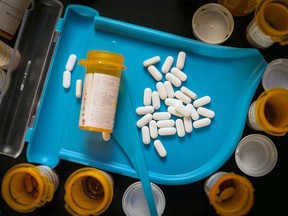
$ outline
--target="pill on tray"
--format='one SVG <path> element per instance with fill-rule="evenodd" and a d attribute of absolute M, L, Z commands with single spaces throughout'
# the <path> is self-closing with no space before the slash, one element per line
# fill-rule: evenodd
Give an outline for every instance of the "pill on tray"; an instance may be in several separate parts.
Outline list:
<path fill-rule="evenodd" d="M 173 98 L 174 96 L 174 90 L 172 85 L 169 81 L 165 81 L 164 84 L 166 91 L 168 99 L 169 98 Z"/>
<path fill-rule="evenodd" d="M 177 134 L 179 137 L 184 137 L 185 135 L 185 130 L 183 120 L 179 118 L 180 119 L 176 119 L 176 124 L 175 122 L 176 126 Z"/>
<path fill-rule="evenodd" d="M 147 106 L 151 105 L 152 99 L 152 94 L 151 96 L 152 92 L 151 88 L 145 88 L 144 90 L 143 103 L 146 107 Z"/>
<path fill-rule="evenodd" d="M 162 75 L 160 71 L 153 65 L 149 65 L 151 66 L 148 66 L 148 71 L 153 77 L 156 81 L 161 81 L 162 77 Z"/>
<path fill-rule="evenodd" d="M 183 93 L 182 91 L 178 90 L 175 92 L 175 97 L 182 101 L 182 102 L 186 104 L 190 104 L 192 100 L 192 99 Z"/>
<path fill-rule="evenodd" d="M 78 79 L 76 81 L 76 87 L 75 94 L 76 98 L 81 98 L 82 92 L 82 80 Z"/>
<path fill-rule="evenodd" d="M 166 127 L 164 128 L 159 128 L 158 130 L 158 134 L 161 136 L 167 136 L 176 134 L 176 128 L 174 127 Z"/>
<path fill-rule="evenodd" d="M 154 107 L 150 105 L 151 106 L 141 106 L 136 108 L 136 113 L 139 115 L 144 115 L 148 113 L 153 113 L 154 111 Z"/>
<path fill-rule="evenodd" d="M 165 148 L 160 140 L 155 140 L 154 142 L 154 146 L 156 150 L 160 157 L 166 157 L 167 153 L 166 149 Z"/>
<path fill-rule="evenodd" d="M 192 118 L 190 116 L 188 117 L 184 116 L 183 119 L 185 131 L 188 133 L 191 133 L 193 130 L 192 122 Z"/>
<path fill-rule="evenodd" d="M 211 99 L 210 96 L 203 96 L 203 97 L 196 99 L 193 103 L 194 107 L 198 107 L 203 106 L 209 103 L 210 103 Z"/>
<path fill-rule="evenodd" d="M 159 94 L 157 91 L 153 91 L 152 94 L 152 106 L 153 106 L 155 110 L 159 109 L 161 105 L 160 103 L 160 99 Z"/>
<path fill-rule="evenodd" d="M 196 128 L 200 128 L 210 125 L 211 121 L 211 119 L 209 118 L 204 118 L 197 120 L 193 122 L 193 127 Z"/>
<path fill-rule="evenodd" d="M 146 145 L 150 143 L 151 139 L 150 138 L 150 134 L 148 126 L 143 126 L 141 129 L 142 140 L 145 145 L 146 143 Z"/>
<path fill-rule="evenodd" d="M 144 61 L 143 60 L 143 65 L 144 67 L 148 67 L 149 66 L 157 63 L 160 62 L 161 59 L 160 56 L 155 56 L 153 57 L 148 59 Z"/>
<path fill-rule="evenodd" d="M 169 72 L 170 73 L 166 73 L 165 76 L 166 80 L 167 80 L 173 85 L 176 87 L 180 87 L 182 83 L 182 81 L 174 75 L 173 74 Z"/>
<path fill-rule="evenodd" d="M 157 124 L 155 120 L 151 120 L 149 123 L 149 129 L 151 138 L 156 139 L 158 136 L 158 129 Z"/>
<path fill-rule="evenodd" d="M 171 113 L 167 112 L 154 112 L 152 115 L 154 120 L 163 120 L 170 119 L 171 117 Z"/>
<path fill-rule="evenodd" d="M 70 87 L 71 83 L 71 72 L 67 70 L 65 72 L 64 70 L 63 77 L 63 87 L 67 89 Z"/>
<path fill-rule="evenodd" d="M 174 106 L 169 106 L 167 109 L 167 111 L 173 115 L 180 117 L 183 117 L 184 115 L 182 113 L 178 112 Z"/>
<path fill-rule="evenodd" d="M 174 67 L 171 69 L 171 73 L 179 79 L 184 82 L 185 81 L 187 80 L 187 75 L 182 71 L 176 67 Z"/>
<path fill-rule="evenodd" d="M 71 71 L 73 70 L 77 59 L 77 56 L 75 54 L 71 54 L 68 59 L 65 67 L 66 70 Z"/>
<path fill-rule="evenodd" d="M 183 93 L 189 97 L 194 100 L 197 99 L 197 94 L 193 92 L 193 91 L 184 86 L 183 85 L 180 89 Z"/>
<path fill-rule="evenodd" d="M 178 54 L 176 62 L 176 67 L 181 70 L 182 69 L 184 68 L 186 57 L 186 53 L 184 51 L 180 51 Z"/>
<path fill-rule="evenodd" d="M 110 133 L 108 132 L 102 132 L 102 137 L 104 141 L 109 141 L 111 136 L 110 137 Z"/>
<path fill-rule="evenodd" d="M 207 108 L 202 107 L 198 107 L 200 108 L 197 108 L 197 113 L 198 111 L 199 115 L 201 115 L 205 117 L 212 118 L 215 116 L 215 112 L 214 111 Z"/>
<path fill-rule="evenodd" d="M 199 119 L 199 115 L 197 111 L 193 105 L 192 104 L 188 104 L 186 105 L 188 109 L 189 108 L 191 111 L 191 116 L 193 120 L 198 120 Z"/>
<path fill-rule="evenodd" d="M 163 100 L 165 100 L 167 98 L 167 94 L 166 89 L 164 85 L 165 84 L 161 82 L 157 82 L 156 84 L 156 88 L 159 94 L 159 97 Z"/>
<path fill-rule="evenodd" d="M 176 106 L 176 104 L 181 103 L 179 104 L 183 104 L 183 102 L 181 100 L 173 98 L 166 98 L 164 102 L 166 106 Z"/>
<path fill-rule="evenodd" d="M 182 114 L 184 115 L 182 116 L 187 116 L 185 117 L 191 116 L 191 109 L 188 107 L 182 104 L 177 104 L 175 107 L 176 111 L 177 111 Z"/>
<path fill-rule="evenodd" d="M 159 128 L 170 127 L 174 127 L 175 123 L 176 122 L 172 119 L 169 119 L 165 120 L 158 120 L 157 123 L 157 127 Z"/>
<path fill-rule="evenodd" d="M 165 73 L 169 72 L 174 60 L 175 59 L 171 56 L 168 56 L 165 60 L 163 64 L 161 69 L 163 73 Z"/>
<path fill-rule="evenodd" d="M 137 127 L 141 128 L 147 124 L 152 120 L 152 115 L 153 114 L 149 113 L 145 115 L 138 120 L 136 124 L 137 124 Z"/>

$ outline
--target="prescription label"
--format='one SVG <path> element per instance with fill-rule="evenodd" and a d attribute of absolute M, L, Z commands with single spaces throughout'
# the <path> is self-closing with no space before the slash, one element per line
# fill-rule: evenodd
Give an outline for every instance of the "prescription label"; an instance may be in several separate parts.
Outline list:
<path fill-rule="evenodd" d="M 114 125 L 115 114 L 119 87 L 120 82 L 120 78 L 117 77 L 99 73 L 86 73 L 82 98 L 81 110 L 79 122 L 79 126 L 83 128 L 87 127 L 107 130 L 112 132 Z"/>

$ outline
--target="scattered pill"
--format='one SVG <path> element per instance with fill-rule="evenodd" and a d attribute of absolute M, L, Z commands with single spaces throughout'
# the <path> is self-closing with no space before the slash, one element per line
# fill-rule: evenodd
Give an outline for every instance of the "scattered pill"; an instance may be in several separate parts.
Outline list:
<path fill-rule="evenodd" d="M 65 70 L 63 74 L 63 86 L 66 90 L 67 89 L 70 87 L 71 83 L 71 72 L 67 70 Z"/>
<path fill-rule="evenodd" d="M 157 124 L 155 120 L 151 120 L 149 123 L 149 129 L 151 138 L 156 139 L 158 136 L 158 129 Z"/>
<path fill-rule="evenodd" d="M 157 123 L 157 127 L 159 128 L 170 127 L 174 127 L 175 123 L 175 121 L 171 119 L 166 119 L 168 120 L 158 120 Z"/>
<path fill-rule="evenodd" d="M 167 109 L 168 112 L 172 114 L 170 115 L 178 116 L 179 117 L 183 117 L 184 115 L 182 113 L 178 112 L 174 106 L 169 106 Z"/>
<path fill-rule="evenodd" d="M 138 120 L 136 124 L 137 124 L 137 127 L 141 128 L 147 124 L 152 120 L 152 115 L 153 114 L 149 113 L 145 115 Z"/>
<path fill-rule="evenodd" d="M 182 102 L 186 104 L 190 104 L 192 100 L 192 99 L 183 93 L 182 91 L 178 90 L 175 92 L 175 97 L 182 101 Z"/>
<path fill-rule="evenodd" d="M 203 96 L 203 97 L 196 99 L 193 103 L 194 107 L 200 107 L 205 105 L 209 103 L 210 103 L 211 99 L 210 96 Z"/>
<path fill-rule="evenodd" d="M 170 83 L 176 87 L 177 87 L 181 86 L 182 82 L 181 80 L 171 73 L 170 72 L 168 73 L 165 74 L 166 81 L 167 79 Z"/>
<path fill-rule="evenodd" d="M 165 73 L 169 72 L 174 60 L 175 59 L 171 56 L 168 56 L 165 60 L 161 69 L 163 73 Z"/>
<path fill-rule="evenodd" d="M 186 57 L 186 53 L 184 51 L 180 51 L 178 54 L 176 62 L 176 67 L 181 70 L 182 69 L 184 68 Z"/>
<path fill-rule="evenodd" d="M 149 128 L 147 126 L 143 126 L 141 129 L 142 140 L 145 145 L 146 143 L 146 145 L 150 143 L 151 139 L 150 140 L 150 135 Z"/>
<path fill-rule="evenodd" d="M 191 109 L 188 107 L 182 104 L 177 104 L 175 107 L 176 111 L 177 111 L 182 114 L 184 114 L 182 115 L 187 117 L 189 116 L 190 118 L 191 114 Z"/>
<path fill-rule="evenodd" d="M 78 79 L 76 81 L 76 87 L 75 94 L 76 98 L 81 98 L 82 92 L 82 80 Z"/>
<path fill-rule="evenodd" d="M 102 137 L 104 141 L 109 141 L 111 137 L 111 134 L 108 132 L 102 132 Z"/>
<path fill-rule="evenodd" d="M 151 96 L 152 92 L 151 88 L 145 88 L 144 90 L 143 103 L 146 107 L 147 106 L 151 105 L 152 99 L 152 94 Z"/>
<path fill-rule="evenodd" d="M 167 127 L 163 128 L 159 128 L 158 130 L 158 134 L 161 136 L 165 136 L 172 135 L 176 134 L 176 128 L 174 127 Z"/>
<path fill-rule="evenodd" d="M 164 102 L 166 106 L 176 106 L 178 103 L 183 104 L 183 102 L 181 100 L 173 98 L 167 98 L 167 100 L 166 98 Z"/>
<path fill-rule="evenodd" d="M 153 65 L 149 65 L 151 66 L 148 66 L 148 71 L 153 77 L 156 81 L 161 81 L 162 77 L 162 75 L 160 71 Z"/>
<path fill-rule="evenodd" d="M 187 75 L 182 71 L 176 67 L 174 67 L 171 69 L 171 73 L 175 76 L 182 81 L 186 81 L 187 79 Z"/>
<path fill-rule="evenodd" d="M 211 121 L 210 118 L 202 118 L 204 119 L 200 119 L 193 122 L 193 127 L 196 128 L 200 128 L 210 125 Z"/>
<path fill-rule="evenodd" d="M 68 59 L 66 64 L 65 69 L 68 71 L 72 71 L 74 68 L 77 58 L 78 57 L 74 54 L 71 54 Z"/>
<path fill-rule="evenodd" d="M 174 96 L 174 90 L 172 85 L 169 81 L 165 81 L 164 84 L 166 91 L 168 99 L 169 98 L 173 98 Z"/>
<path fill-rule="evenodd" d="M 167 94 L 166 89 L 164 85 L 165 84 L 161 82 L 157 82 L 156 84 L 156 88 L 159 94 L 160 99 L 165 100 L 167 98 Z"/>
<path fill-rule="evenodd" d="M 153 57 L 148 59 L 144 61 L 143 60 L 143 65 L 144 67 L 148 67 L 149 66 L 157 63 L 160 62 L 161 59 L 160 56 L 155 56 Z"/>
<path fill-rule="evenodd" d="M 160 140 L 155 140 L 154 142 L 154 146 L 156 150 L 160 157 L 166 157 L 167 153 L 167 152 L 162 143 Z"/>
<path fill-rule="evenodd" d="M 229 199 L 233 196 L 235 192 L 235 188 L 231 187 L 227 187 L 229 188 L 224 188 L 226 189 L 222 190 L 219 196 L 221 199 L 221 200 L 225 200 Z"/>
<path fill-rule="evenodd" d="M 182 119 L 176 119 L 176 124 L 175 122 L 176 126 L 177 134 L 179 137 L 184 137 L 185 135 L 185 131 L 184 124 Z"/>
<path fill-rule="evenodd" d="M 198 114 L 204 116 L 204 117 L 213 118 L 215 116 L 215 112 L 207 108 L 201 107 L 197 108 L 197 110 Z"/>
<path fill-rule="evenodd" d="M 153 106 L 155 110 L 159 109 L 161 105 L 160 103 L 160 99 L 159 94 L 157 91 L 153 91 L 151 95 L 152 95 L 152 106 Z"/>
<path fill-rule="evenodd" d="M 152 114 L 154 120 L 166 120 L 171 118 L 171 113 L 167 112 L 154 112 L 153 115 Z"/>
<path fill-rule="evenodd" d="M 191 133 L 193 130 L 192 122 L 192 118 L 190 116 L 188 117 L 184 116 L 183 119 L 185 131 L 188 133 Z"/>
<path fill-rule="evenodd" d="M 139 115 L 144 115 L 148 113 L 153 113 L 154 111 L 154 107 L 150 105 L 151 106 L 145 106 L 137 107 L 136 109 L 136 113 Z"/>
<path fill-rule="evenodd" d="M 184 86 L 183 85 L 180 89 L 183 93 L 189 97 L 194 100 L 197 99 L 197 94 L 192 91 L 186 87 Z"/>
<path fill-rule="evenodd" d="M 191 111 L 191 116 L 194 121 L 198 120 L 200 116 L 199 115 L 197 111 L 193 105 L 192 104 L 188 104 L 186 105 L 188 109 L 189 108 Z"/>

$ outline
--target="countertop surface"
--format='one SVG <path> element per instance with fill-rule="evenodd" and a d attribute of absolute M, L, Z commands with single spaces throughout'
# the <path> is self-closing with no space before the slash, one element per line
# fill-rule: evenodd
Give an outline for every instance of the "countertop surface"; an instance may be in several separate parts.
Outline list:
<path fill-rule="evenodd" d="M 161 0 L 157 1 L 147 0 L 121 0 L 117 1 L 109 0 L 99 0 L 95 1 L 79 0 L 61 0 L 64 6 L 63 11 L 63 15 L 67 5 L 72 4 L 79 4 L 88 6 L 97 10 L 101 16 L 110 18 L 170 33 L 188 38 L 195 39 L 192 31 L 191 22 L 193 14 L 201 5 L 217 1 L 191 0 Z M 288 135 L 280 137 L 272 136 L 263 132 L 256 131 L 249 128 L 246 123 L 242 136 L 256 133 L 266 135 L 275 143 L 278 153 L 278 160 L 274 169 L 267 175 L 260 177 L 253 177 L 245 175 L 237 166 L 233 154 L 218 171 L 232 172 L 246 177 L 250 180 L 254 187 L 255 202 L 251 210 L 248 215 L 282 215 L 287 209 L 287 203 L 286 199 L 282 199 L 283 195 L 288 194 L 288 189 L 287 185 L 288 177 L 287 173 L 288 169 Z M 166 199 L 166 206 L 163 215 L 183 215 L 212 216 L 217 214 L 214 209 L 209 203 L 209 201 L 204 191 L 204 185 L 205 179 L 190 184 L 173 186 L 158 185 L 162 190 Z M 25 214 L 16 212 L 5 203 L 2 197 L 0 197 L 0 215 L 8 216 L 19 215 L 39 215 L 44 216 L 48 215 L 59 216 L 69 215 L 64 206 L 64 185 L 66 180 L 73 171 L 86 166 L 75 163 L 62 160 L 55 168 L 59 176 L 60 182 L 59 186 L 51 202 L 47 202 L 43 207 L 37 208 L 34 212 Z M 114 196 L 110 206 L 103 215 L 125 215 L 122 208 L 122 197 L 126 189 L 134 182 L 139 180 L 116 174 L 111 172 L 114 182 Z M 241 17 L 234 17 L 235 26 L 231 37 L 221 45 L 226 46 L 248 48 L 253 47 L 246 41 L 246 29 L 248 25 L 253 18 L 253 14 Z M 282 46 L 276 43 L 270 47 L 260 51 L 267 62 L 280 58 L 288 58 L 288 46 Z M 0 178 L 2 179 L 8 169 L 20 163 L 27 162 L 25 153 L 27 145 L 20 156 L 15 159 L 4 155 L 0 155 Z M 264 91 L 261 82 L 253 98 L 255 99 Z M 10 41 L 0 38 L 2 40 L 12 46 L 15 40 Z"/>

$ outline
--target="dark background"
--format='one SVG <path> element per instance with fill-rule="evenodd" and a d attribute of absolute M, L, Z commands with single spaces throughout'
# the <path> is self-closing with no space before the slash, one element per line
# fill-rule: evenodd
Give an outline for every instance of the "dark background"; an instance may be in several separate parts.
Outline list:
<path fill-rule="evenodd" d="M 89 6 L 98 10 L 101 16 L 107 17 L 178 35 L 194 39 L 191 26 L 191 22 L 193 14 L 201 5 L 215 1 L 192 0 L 96 0 L 62 0 L 64 7 L 70 4 L 80 4 Z M 250 177 L 241 172 L 237 166 L 233 155 L 219 170 L 234 173 L 245 176 L 250 180 L 254 187 L 255 191 L 255 204 L 248 215 L 272 215 L 274 216 L 286 214 L 288 204 L 286 196 L 288 189 L 287 185 L 288 179 L 288 135 L 281 137 L 271 136 L 262 132 L 258 132 L 251 129 L 246 126 L 243 132 L 243 137 L 253 133 L 258 133 L 266 135 L 274 141 L 278 151 L 278 160 L 274 169 L 268 175 L 261 177 Z M 211 216 L 216 215 L 214 208 L 209 203 L 209 201 L 203 189 L 205 179 L 187 185 L 175 186 L 171 186 L 159 185 L 166 197 L 166 207 L 163 215 L 182 215 Z M 49 216 L 47 215 L 62 216 L 69 215 L 64 206 L 64 185 L 66 180 L 71 173 L 84 166 L 66 161 L 61 161 L 55 169 L 59 173 L 60 183 L 59 188 L 55 193 L 52 202 L 47 203 L 42 207 L 29 214 L 24 214 L 18 213 L 11 209 L 0 196 L 0 208 L 1 214 L 5 216 L 22 215 L 34 215 Z M 124 215 L 121 203 L 123 193 L 129 185 L 138 180 L 111 173 L 115 183 L 114 190 L 114 197 L 111 205 L 104 215 Z M 234 17 L 235 27 L 232 35 L 223 45 L 227 46 L 242 47 L 251 47 L 246 40 L 245 33 L 247 26 L 253 18 L 253 14 L 242 17 Z M 288 46 L 281 46 L 277 43 L 266 49 L 260 50 L 268 64 L 272 60 L 279 58 L 288 58 Z M 27 162 L 25 154 L 26 146 L 22 153 L 18 158 L 14 159 L 0 154 L 0 178 L 2 179 L 7 170 L 19 163 Z M 263 90 L 261 82 L 253 98 L 256 99 Z M 12 41 L 8 41 L 3 38 L 1 40 L 13 46 L 16 38 L 16 35 Z"/>

